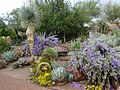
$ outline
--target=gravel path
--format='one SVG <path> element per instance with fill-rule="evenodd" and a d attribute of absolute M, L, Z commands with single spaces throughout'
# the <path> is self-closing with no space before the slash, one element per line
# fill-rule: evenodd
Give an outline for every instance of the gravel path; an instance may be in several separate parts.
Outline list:
<path fill-rule="evenodd" d="M 0 74 L 0 90 L 50 90 L 50 89 L 38 86 L 39 85 L 35 85 L 31 83 L 20 80 L 12 77 L 7 76 L 3 74 Z"/>

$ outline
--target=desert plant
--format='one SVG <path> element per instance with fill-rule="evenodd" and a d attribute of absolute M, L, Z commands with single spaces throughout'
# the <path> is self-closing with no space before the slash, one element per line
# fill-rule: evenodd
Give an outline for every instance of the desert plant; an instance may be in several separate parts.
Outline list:
<path fill-rule="evenodd" d="M 14 68 L 12 69 L 17 69 L 22 67 L 25 66 L 26 61 L 24 59 L 20 58 L 12 67 Z"/>
<path fill-rule="evenodd" d="M 64 67 L 56 67 L 58 68 L 54 68 L 52 72 L 52 79 L 54 82 L 58 82 L 59 83 L 64 82 L 69 80 L 69 81 L 73 79 L 73 78 L 72 74 L 69 74 Z"/>
<path fill-rule="evenodd" d="M 59 56 L 58 55 L 57 51 L 53 48 L 47 48 L 43 50 L 43 54 L 41 55 L 48 57 L 50 59 L 55 59 Z"/>
<path fill-rule="evenodd" d="M 14 57 L 16 56 L 14 52 L 15 51 L 6 51 L 8 52 L 4 52 L 2 55 L 2 57 L 6 62 L 10 62 L 15 61 L 16 58 Z"/>

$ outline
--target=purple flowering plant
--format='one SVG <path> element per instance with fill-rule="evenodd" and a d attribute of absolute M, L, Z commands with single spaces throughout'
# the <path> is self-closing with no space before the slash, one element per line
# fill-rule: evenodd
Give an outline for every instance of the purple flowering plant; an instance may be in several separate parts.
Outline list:
<path fill-rule="evenodd" d="M 53 47 L 60 44 L 59 39 L 55 36 L 57 35 L 50 36 L 46 36 L 45 34 L 38 36 L 35 34 L 34 35 L 34 45 L 32 50 L 32 54 L 35 56 L 41 56 L 43 52 L 43 50 L 49 47 Z M 24 49 L 25 51 L 29 51 L 28 48 L 29 50 L 29 45 L 27 45 L 29 44 L 25 45 Z"/>
<path fill-rule="evenodd" d="M 72 64 L 69 63 L 68 65 L 72 67 L 74 66 L 76 69 L 76 67 L 81 69 L 79 70 L 81 71 L 86 75 L 89 82 L 97 86 L 98 85 L 103 87 L 103 89 L 106 88 L 110 89 L 111 85 L 116 85 L 114 86 L 118 85 L 118 79 L 120 76 L 120 56 L 118 52 L 113 48 L 115 47 L 111 47 L 107 44 L 100 40 L 96 39 L 91 39 L 89 38 L 88 40 L 83 43 L 82 42 L 81 49 L 79 50 L 75 50 L 77 51 L 70 52 L 71 58 L 72 59 L 68 62 L 72 62 Z"/>

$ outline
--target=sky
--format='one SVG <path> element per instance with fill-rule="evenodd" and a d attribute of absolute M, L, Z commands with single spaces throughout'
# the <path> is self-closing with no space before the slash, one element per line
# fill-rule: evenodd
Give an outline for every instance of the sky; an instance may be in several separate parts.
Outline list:
<path fill-rule="evenodd" d="M 10 13 L 13 9 L 18 8 L 25 4 L 27 1 L 28 0 L 0 0 L 0 17 L 3 13 L 7 13 L 5 12 Z M 70 0 L 71 3 L 74 4 L 78 1 L 86 1 L 84 0 Z M 105 3 L 109 1 L 109 0 L 100 0 L 101 3 Z M 114 2 L 119 3 L 120 3 L 120 0 L 111 0 L 113 3 Z"/>

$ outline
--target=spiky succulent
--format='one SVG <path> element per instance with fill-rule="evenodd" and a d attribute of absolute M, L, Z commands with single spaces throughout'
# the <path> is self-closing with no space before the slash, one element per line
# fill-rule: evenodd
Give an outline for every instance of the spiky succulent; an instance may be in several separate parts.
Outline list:
<path fill-rule="evenodd" d="M 24 66 L 26 62 L 27 61 L 21 58 L 12 66 L 14 70 L 15 69 L 16 69 Z"/>
<path fill-rule="evenodd" d="M 56 82 L 64 82 L 66 80 L 70 80 L 68 81 L 72 80 L 73 76 L 67 72 L 65 68 L 63 67 L 58 67 L 54 69 L 53 68 L 52 75 L 52 80 Z"/>
<path fill-rule="evenodd" d="M 2 58 L 7 62 L 11 62 L 15 60 L 16 59 L 16 55 L 15 55 L 14 51 L 6 51 L 8 52 L 4 52 L 2 55 Z"/>
<path fill-rule="evenodd" d="M 56 59 L 58 55 L 57 51 L 53 48 L 49 47 L 49 48 L 44 49 L 43 54 L 43 56 L 45 56 L 52 59 L 52 58 L 55 59 Z"/>

